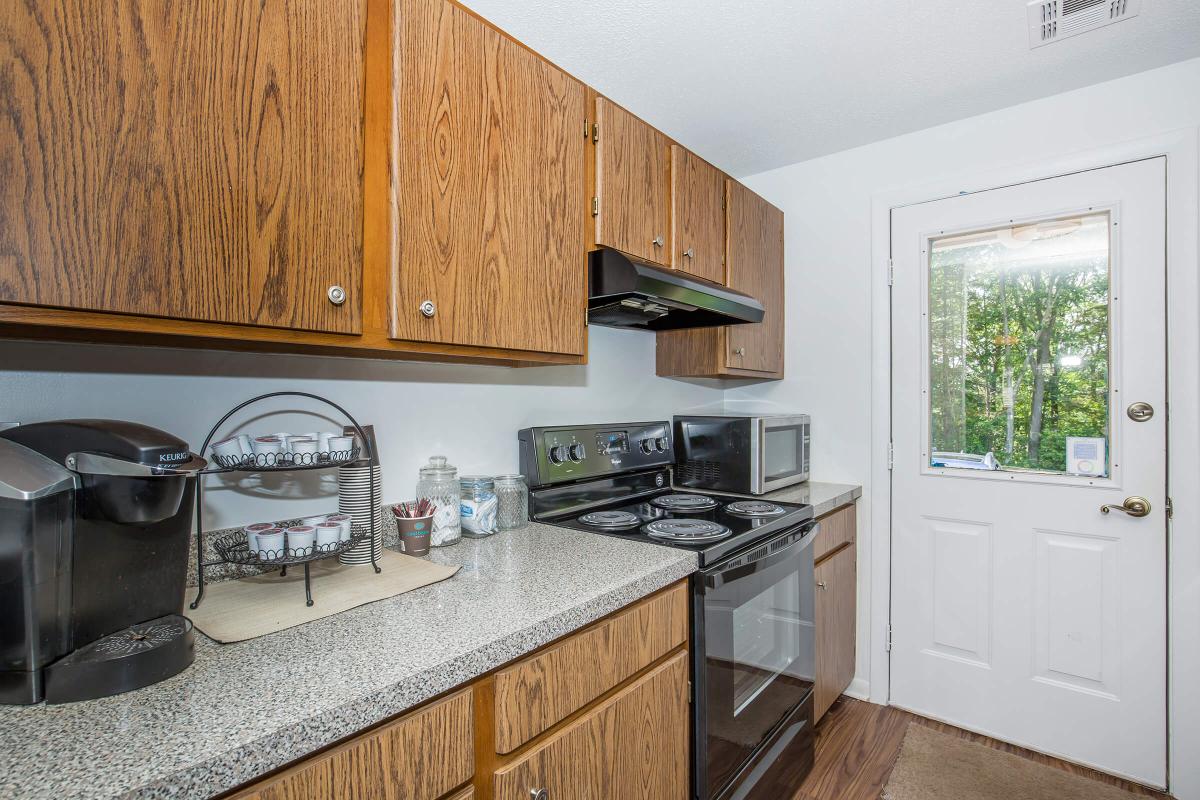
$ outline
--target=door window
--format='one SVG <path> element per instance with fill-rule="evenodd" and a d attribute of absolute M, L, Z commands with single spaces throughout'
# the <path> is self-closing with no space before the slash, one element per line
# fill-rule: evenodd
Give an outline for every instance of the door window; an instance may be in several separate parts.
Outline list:
<path fill-rule="evenodd" d="M 973 470 L 1015 470 L 1102 477 L 1110 474 L 1110 287 L 1111 281 L 1110 212 L 1087 213 L 930 238 L 928 248 L 928 467 Z"/>

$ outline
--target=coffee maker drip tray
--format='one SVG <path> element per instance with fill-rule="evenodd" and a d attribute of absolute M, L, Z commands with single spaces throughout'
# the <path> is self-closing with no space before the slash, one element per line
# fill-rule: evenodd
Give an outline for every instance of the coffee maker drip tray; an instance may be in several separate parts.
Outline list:
<path fill-rule="evenodd" d="M 171 614 L 131 626 L 103 637 L 65 656 L 47 667 L 45 673 L 45 700 L 50 704 L 94 699 L 148 686 L 183 671 L 192 663 L 194 656 L 194 636 L 192 622 L 184 616 Z"/>

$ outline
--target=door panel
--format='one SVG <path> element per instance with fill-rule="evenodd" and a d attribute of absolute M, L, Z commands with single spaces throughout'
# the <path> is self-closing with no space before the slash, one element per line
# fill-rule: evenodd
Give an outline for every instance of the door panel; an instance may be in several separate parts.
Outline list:
<path fill-rule="evenodd" d="M 783 213 L 737 181 L 727 180 L 728 248 L 727 268 L 728 286 L 759 299 L 765 310 L 763 323 L 730 326 L 726 328 L 727 365 L 732 368 L 782 374 L 784 347 L 784 298 Z"/>
<path fill-rule="evenodd" d="M 616 104 L 600 96 L 596 103 L 596 119 L 600 129 L 596 150 L 596 195 L 600 201 L 596 221 L 596 242 L 645 260 L 669 267 L 674 246 L 671 240 L 670 167 L 669 142 L 663 134 Z"/>
<path fill-rule="evenodd" d="M 674 244 L 673 264 L 675 268 L 697 277 L 721 284 L 725 283 L 725 242 L 724 175 L 714 167 L 679 145 L 672 145 L 671 150 L 672 159 Z"/>
<path fill-rule="evenodd" d="M 856 627 L 856 554 L 854 545 L 844 547 L 834 555 L 816 565 L 815 572 L 816 586 L 815 613 L 817 641 L 816 656 L 816 678 L 814 692 L 814 715 L 818 720 L 850 684 L 855 675 Z"/>
<path fill-rule="evenodd" d="M 585 200 L 585 141 L 579 133 L 585 117 L 585 86 L 447 0 L 400 0 L 397 21 L 398 71 L 396 75 L 398 103 L 397 225 L 392 338 L 571 354 L 585 353 L 586 279 L 585 229 L 580 209 Z M 432 317 L 419 310 L 426 299 L 434 304 Z"/>
<path fill-rule="evenodd" d="M 35 0 L 8 7 L 0 25 L 0 104 L 9 110 L 0 120 L 0 233 L 0 302 L 335 332 L 361 331 L 364 0 L 352 0 L 333 14 L 318 0 L 217 1 L 185 5 L 117 3 L 91 4 L 87 13 L 70 0 Z M 331 285 L 343 286 L 349 300 L 337 306 L 326 295 Z"/>
<path fill-rule="evenodd" d="M 1160 787 L 1166 779 L 1166 530 L 1165 413 L 1135 422 L 1125 411 L 1138 400 L 1165 412 L 1165 173 L 1160 158 L 893 209 L 893 494 L 892 701 L 899 706 L 1011 742 Z M 1136 517 L 1112 508 L 1135 496 L 1148 499 L 1150 512 Z"/>

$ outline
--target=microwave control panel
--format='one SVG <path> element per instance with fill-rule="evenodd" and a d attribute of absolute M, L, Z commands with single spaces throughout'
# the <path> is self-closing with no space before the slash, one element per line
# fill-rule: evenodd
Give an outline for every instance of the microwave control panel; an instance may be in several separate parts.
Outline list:
<path fill-rule="evenodd" d="M 528 428 L 519 432 L 521 470 L 533 487 L 673 465 L 674 457 L 671 424 L 665 421 L 655 422 Z"/>

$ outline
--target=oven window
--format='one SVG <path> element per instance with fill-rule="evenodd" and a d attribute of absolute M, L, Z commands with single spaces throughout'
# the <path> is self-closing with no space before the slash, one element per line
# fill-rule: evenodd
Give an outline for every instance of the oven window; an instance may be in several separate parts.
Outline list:
<path fill-rule="evenodd" d="M 733 638 L 734 660 L 733 691 L 734 717 L 739 716 L 774 681 L 801 657 L 801 616 L 798 604 L 800 596 L 800 581 L 797 573 L 790 573 L 787 577 L 739 605 L 733 612 Z"/>
<path fill-rule="evenodd" d="M 772 481 L 800 474 L 803 470 L 803 446 L 807 426 L 801 425 L 766 428 L 764 439 L 764 466 L 765 480 Z"/>

